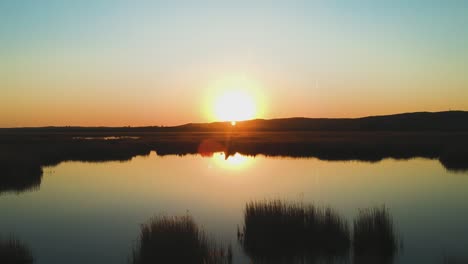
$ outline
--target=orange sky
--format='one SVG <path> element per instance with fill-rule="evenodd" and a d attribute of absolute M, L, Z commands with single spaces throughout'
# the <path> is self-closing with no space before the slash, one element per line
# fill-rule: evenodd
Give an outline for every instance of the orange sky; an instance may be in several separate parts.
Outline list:
<path fill-rule="evenodd" d="M 372 2 L 332 4 L 325 1 L 289 3 L 252 4 L 245 0 L 232 4 L 200 1 L 196 4 L 166 3 L 140 3 L 131 5 L 127 2 L 104 1 L 81 1 L 73 4 L 51 1 L 40 3 L 0 3 L 0 37 L 0 117 L 0 127 L 67 125 L 92 126 L 115 126 L 174 125 L 192 122 L 206 122 L 219 120 L 219 116 L 231 116 L 248 108 L 242 98 L 232 102 L 221 102 L 227 105 L 225 110 L 217 100 L 230 91 L 243 90 L 254 101 L 255 111 L 251 118 L 304 117 L 352 117 L 420 111 L 468 110 L 468 75 L 465 70 L 468 56 L 468 8 L 454 4 L 396 1 L 390 7 Z M 229 110 L 231 115 L 214 113 Z"/>

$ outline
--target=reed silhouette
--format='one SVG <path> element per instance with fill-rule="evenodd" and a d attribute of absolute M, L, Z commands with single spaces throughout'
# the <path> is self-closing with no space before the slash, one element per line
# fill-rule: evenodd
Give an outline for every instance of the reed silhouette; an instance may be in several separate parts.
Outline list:
<path fill-rule="evenodd" d="M 353 223 L 353 244 L 355 263 L 392 263 L 395 255 L 398 249 L 398 240 L 395 234 L 393 222 L 388 210 L 385 206 L 368 209 L 359 210 L 359 214 Z"/>
<path fill-rule="evenodd" d="M 392 220 L 387 207 L 360 210 L 357 217 L 353 223 L 353 232 L 351 233 L 347 221 L 334 210 L 329 207 L 322 208 L 295 202 L 287 202 L 279 200 L 255 201 L 247 203 L 244 213 L 244 222 L 242 227 L 238 229 L 238 239 L 244 250 L 254 263 L 368 263 L 392 263 L 394 258 L 398 251 L 398 242 Z"/>
<path fill-rule="evenodd" d="M 271 201 L 251 202 L 246 205 L 244 216 L 244 223 L 242 233 L 239 232 L 239 240 L 245 251 L 256 263 L 287 263 L 302 260 L 310 263 L 320 259 L 334 259 L 345 256 L 350 246 L 350 234 L 347 222 L 330 208 L 320 208 L 312 206 L 306 206 L 300 203 L 290 203 L 277 200 Z"/>
<path fill-rule="evenodd" d="M 32 190 L 39 188 L 41 182 L 42 176 L 42 169 L 40 165 L 33 161 L 29 163 L 27 162 L 12 160 L 8 161 L 4 161 L 0 160 L 0 195 L 4 192 L 13 192 L 17 193 Z"/>
<path fill-rule="evenodd" d="M 34 263 L 34 259 L 31 252 L 27 246 L 20 241 L 12 237 L 6 239 L 0 239 L 0 263 L 11 264 L 29 264 Z"/>
<path fill-rule="evenodd" d="M 227 264 L 232 262 L 232 251 L 230 246 L 226 248 L 216 245 L 216 243 L 209 239 L 205 232 L 199 228 L 191 216 L 185 215 L 186 216 L 166 217 L 167 216 L 153 218 L 147 223 L 142 225 L 139 240 L 137 246 L 133 249 L 130 263 L 135 264 L 160 263 L 173 263 L 198 264 L 202 263 L 211 264 Z"/>

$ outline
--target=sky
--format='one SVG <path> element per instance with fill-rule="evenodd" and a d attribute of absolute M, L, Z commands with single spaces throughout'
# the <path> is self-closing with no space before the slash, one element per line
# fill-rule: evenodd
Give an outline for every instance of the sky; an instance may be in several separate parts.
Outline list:
<path fill-rule="evenodd" d="M 117 126 L 174 125 L 192 122 L 210 122 L 219 119 L 213 112 L 218 99 L 229 90 L 241 89 L 250 96 L 256 108 L 253 118 L 301 117 L 356 117 L 418 111 L 468 110 L 468 1 L 311 1 L 183 1 L 57 0 L 1 0 L 0 5 L 0 127 L 37 126 Z M 242 99 L 238 99 L 239 111 L 243 110 Z M 235 108 L 237 98 L 228 105 Z"/>

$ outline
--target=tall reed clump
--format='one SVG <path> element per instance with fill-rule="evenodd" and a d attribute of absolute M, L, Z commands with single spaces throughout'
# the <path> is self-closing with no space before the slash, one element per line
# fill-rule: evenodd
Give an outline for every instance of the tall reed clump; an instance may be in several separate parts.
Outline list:
<path fill-rule="evenodd" d="M 293 203 L 283 202 L 279 200 L 251 202 L 246 205 L 244 215 L 244 224 L 242 234 L 239 230 L 239 239 L 246 253 L 255 259 L 278 259 L 282 258 L 289 259 L 300 258 L 303 256 L 311 257 L 330 256 L 337 256 L 346 254 L 350 246 L 350 232 L 347 222 L 334 211 L 330 208 L 319 208 L 312 206 L 306 206 L 301 203 Z"/>
<path fill-rule="evenodd" d="M 217 245 L 208 238 L 204 231 L 199 228 L 191 216 L 185 215 L 186 216 L 168 217 L 164 216 L 151 219 L 148 223 L 142 225 L 139 240 L 136 247 L 132 250 L 131 263 L 136 264 L 156 263 L 219 264 L 232 263 L 232 251 L 230 246 L 226 249 Z"/>
<path fill-rule="evenodd" d="M 18 240 L 13 238 L 11 238 L 4 240 L 0 240 L 0 263 L 17 264 L 30 264 L 34 262 L 34 259 L 28 247 Z"/>
<path fill-rule="evenodd" d="M 398 240 L 395 234 L 393 222 L 388 210 L 385 206 L 368 209 L 360 210 L 357 217 L 354 221 L 353 226 L 353 239 L 354 255 L 357 257 L 377 257 L 381 258 L 392 259 L 397 251 L 398 247 Z"/>

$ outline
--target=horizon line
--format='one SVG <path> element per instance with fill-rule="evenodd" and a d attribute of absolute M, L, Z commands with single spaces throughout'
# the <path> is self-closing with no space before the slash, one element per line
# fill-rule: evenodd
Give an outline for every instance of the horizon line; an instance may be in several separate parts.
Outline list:
<path fill-rule="evenodd" d="M 35 126 L 29 126 L 7 127 L 0 127 L 0 129 L 33 129 L 56 128 L 157 128 L 173 128 L 191 125 L 215 124 L 220 123 L 230 123 L 233 121 L 214 121 L 210 122 L 193 122 L 185 123 L 177 125 L 153 125 L 133 126 L 129 125 L 125 126 L 91 126 L 71 125 L 59 126 L 55 125 Z M 355 117 L 308 117 L 302 116 L 288 117 L 264 118 L 258 118 L 243 120 L 235 120 L 236 123 L 246 122 L 259 120 L 268 121 L 274 120 L 293 119 L 325 119 L 348 120 L 353 120 L 369 118 L 378 117 L 383 117 L 403 115 L 414 114 L 435 114 L 440 113 L 459 112 L 468 113 L 468 110 L 447 110 L 445 111 L 425 111 L 409 112 L 405 112 L 390 114 L 374 115 Z"/>

